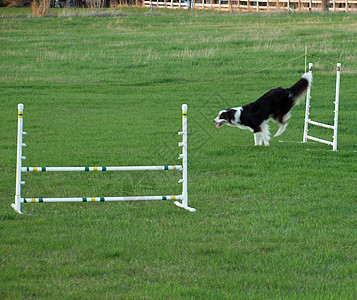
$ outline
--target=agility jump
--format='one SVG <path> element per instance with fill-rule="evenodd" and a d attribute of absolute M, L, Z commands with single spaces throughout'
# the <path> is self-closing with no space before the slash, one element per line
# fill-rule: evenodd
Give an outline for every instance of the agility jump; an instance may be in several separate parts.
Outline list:
<path fill-rule="evenodd" d="M 304 128 L 303 143 L 306 143 L 308 139 L 329 145 L 333 147 L 333 151 L 337 151 L 337 138 L 338 120 L 339 102 L 340 80 L 341 63 L 337 63 L 336 85 L 336 91 L 334 105 L 335 103 L 334 118 L 334 125 L 330 125 L 314 121 L 309 118 L 310 112 L 310 103 L 311 95 L 310 97 L 311 87 L 308 88 L 306 98 L 306 106 L 305 117 Z M 329 141 L 319 138 L 308 135 L 308 130 L 309 132 L 308 126 L 309 124 L 333 130 L 334 131 L 333 138 L 333 142 Z M 313 74 L 312 71 L 313 64 L 309 62 L 309 73 Z"/>
<path fill-rule="evenodd" d="M 18 108 L 18 123 L 17 146 L 16 188 L 15 203 L 11 204 L 15 211 L 21 214 L 21 206 L 23 203 L 70 202 L 96 202 L 119 201 L 134 201 L 141 200 L 145 201 L 152 200 L 182 200 L 180 201 L 175 201 L 174 204 L 192 212 L 197 210 L 188 206 L 187 175 L 187 104 L 182 104 L 182 131 L 177 133 L 182 136 L 182 141 L 178 144 L 183 149 L 182 154 L 179 155 L 179 159 L 182 159 L 182 165 L 152 166 L 134 166 L 100 167 L 23 167 L 21 162 L 27 158 L 22 155 L 22 149 L 27 146 L 23 141 L 23 136 L 27 134 L 27 133 L 23 131 L 23 123 L 24 105 L 19 103 Z M 33 172 L 53 172 L 74 171 L 78 172 L 85 171 L 97 171 L 101 172 L 108 171 L 152 171 L 156 170 L 175 170 L 182 171 L 184 177 L 178 181 L 182 184 L 182 195 L 152 196 L 142 196 L 120 197 L 90 197 L 68 198 L 21 198 L 21 185 L 26 184 L 22 179 L 22 173 Z"/>

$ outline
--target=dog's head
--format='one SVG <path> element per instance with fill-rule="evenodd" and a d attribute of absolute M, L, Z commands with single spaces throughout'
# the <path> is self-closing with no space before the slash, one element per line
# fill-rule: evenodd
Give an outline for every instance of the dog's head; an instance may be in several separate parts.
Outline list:
<path fill-rule="evenodd" d="M 240 119 L 241 109 L 240 107 L 236 108 L 230 108 L 226 110 L 221 110 L 218 115 L 213 121 L 216 125 L 217 128 L 223 126 L 221 125 L 227 124 L 231 126 L 236 126 L 240 123 Z"/>

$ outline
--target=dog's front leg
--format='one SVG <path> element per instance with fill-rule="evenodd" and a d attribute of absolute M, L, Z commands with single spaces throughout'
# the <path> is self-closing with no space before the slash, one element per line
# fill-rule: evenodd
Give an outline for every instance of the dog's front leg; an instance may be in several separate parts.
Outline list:
<path fill-rule="evenodd" d="M 263 138 L 264 144 L 265 146 L 269 146 L 269 140 L 264 138 L 264 140 Z"/>
<path fill-rule="evenodd" d="M 262 145 L 263 140 L 262 137 L 262 133 L 260 132 L 255 132 L 254 134 L 255 146 L 259 146 Z"/>
<path fill-rule="evenodd" d="M 269 146 L 270 135 L 269 126 L 268 124 L 264 123 L 262 126 L 262 138 L 265 146 Z"/>

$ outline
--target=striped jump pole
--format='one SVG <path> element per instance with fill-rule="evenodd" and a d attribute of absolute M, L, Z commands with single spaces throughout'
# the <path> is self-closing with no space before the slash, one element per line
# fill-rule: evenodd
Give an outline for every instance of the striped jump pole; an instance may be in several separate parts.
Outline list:
<path fill-rule="evenodd" d="M 187 179 L 187 104 L 182 105 L 182 132 L 178 133 L 183 136 L 183 140 L 178 145 L 183 148 L 183 153 L 179 155 L 179 159 L 183 160 L 182 165 L 148 166 L 125 166 L 89 167 L 26 167 L 22 166 L 22 160 L 27 159 L 22 154 L 22 147 L 26 147 L 21 138 L 27 133 L 23 131 L 23 117 L 24 105 L 19 103 L 18 108 L 18 124 L 17 147 L 16 185 L 15 203 L 11 204 L 15 211 L 21 214 L 21 204 L 26 203 L 44 203 L 67 202 L 99 202 L 122 201 L 138 201 L 161 200 L 179 200 L 182 202 L 176 201 L 174 202 L 176 205 L 192 212 L 196 211 L 195 209 L 188 206 Z M 122 171 L 159 171 L 162 170 L 175 170 L 182 171 L 184 177 L 178 181 L 182 184 L 182 195 L 151 196 L 139 196 L 117 197 L 88 197 L 66 198 L 21 198 L 21 185 L 26 183 L 22 179 L 22 173 L 41 172 L 89 172 Z"/>
<path fill-rule="evenodd" d="M 314 121 L 309 118 L 310 112 L 309 113 L 310 105 L 310 88 L 308 88 L 307 94 L 306 105 L 305 120 L 304 131 L 303 142 L 307 142 L 308 139 L 311 140 L 329 145 L 333 147 L 333 151 L 337 151 L 337 140 L 338 118 L 339 104 L 340 82 L 340 77 L 341 63 L 337 63 L 336 87 L 335 101 L 334 102 L 335 106 L 334 113 L 334 125 L 325 124 L 323 123 Z M 329 129 L 333 129 L 334 133 L 332 137 L 334 141 L 330 141 L 308 135 L 308 124 L 321 127 Z M 312 72 L 312 62 L 309 65 L 309 72 Z"/>
<path fill-rule="evenodd" d="M 181 200 L 183 199 L 182 195 L 179 195 L 175 196 L 146 196 L 112 197 L 95 197 L 73 198 L 22 198 L 22 203 L 46 203 L 67 202 L 100 202 L 123 201 L 137 201 L 160 200 L 177 200 L 177 199 Z"/>
<path fill-rule="evenodd" d="M 60 171 L 69 172 L 76 172 L 85 171 L 94 172 L 99 171 L 97 172 L 112 171 L 143 171 L 166 170 L 183 170 L 183 167 L 180 165 L 174 165 L 172 166 L 124 166 L 102 167 L 21 167 L 21 172 L 62 172 Z"/>

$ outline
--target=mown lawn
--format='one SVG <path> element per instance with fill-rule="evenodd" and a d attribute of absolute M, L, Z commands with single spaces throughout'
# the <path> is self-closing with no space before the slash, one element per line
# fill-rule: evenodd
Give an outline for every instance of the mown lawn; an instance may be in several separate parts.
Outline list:
<path fill-rule="evenodd" d="M 104 12 L 51 10 L 51 17 L 30 17 L 30 10 L 1 8 L 0 13 L 0 299 L 42 298 L 198 299 L 251 299 L 284 298 L 353 299 L 357 297 L 357 216 L 356 177 L 357 173 L 356 46 L 357 19 L 355 14 L 232 14 L 214 12 L 125 9 Z M 15 192 L 17 103 L 24 103 L 25 166 L 102 166 L 178 164 L 181 118 L 181 103 L 188 103 L 189 141 L 189 204 L 198 211 L 191 213 L 176 207 L 171 201 L 59 204 L 24 204 L 20 216 L 11 207 Z M 338 144 L 338 152 L 332 152 L 329 146 L 316 143 L 302 144 L 305 103 L 292 109 L 292 117 L 286 132 L 278 139 L 272 139 L 270 147 L 254 147 L 253 136 L 250 132 L 227 127 L 216 129 L 212 121 L 220 109 L 247 104 L 275 86 L 291 86 L 304 73 L 305 45 L 308 49 L 308 62 L 314 62 L 314 81 L 312 89 L 311 116 L 314 120 L 333 124 L 336 62 L 342 62 Z M 24 173 L 23 197 L 82 197 L 180 194 L 180 172 L 89 173 Z M 330 140 L 333 133 L 326 129 L 312 128 L 310 134 Z M 272 134 L 277 130 L 277 124 L 271 124 Z"/>

